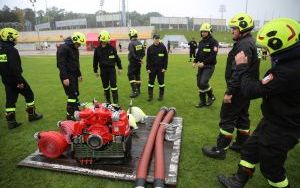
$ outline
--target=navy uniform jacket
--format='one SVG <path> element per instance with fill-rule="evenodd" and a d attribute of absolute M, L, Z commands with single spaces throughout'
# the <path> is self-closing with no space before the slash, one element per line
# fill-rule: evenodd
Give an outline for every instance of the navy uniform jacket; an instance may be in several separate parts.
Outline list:
<path fill-rule="evenodd" d="M 100 67 L 100 69 L 107 68 L 115 68 L 115 65 L 117 65 L 118 69 L 122 69 L 121 61 L 119 57 L 115 48 L 109 44 L 108 44 L 103 48 L 100 44 L 94 51 L 93 65 L 94 73 L 97 73 L 98 67 Z"/>
<path fill-rule="evenodd" d="M 141 62 L 144 56 L 145 56 L 145 52 L 144 48 L 142 44 L 139 40 L 135 39 L 132 39 L 130 43 L 129 42 L 128 51 L 129 51 L 128 56 L 128 61 L 133 64 Z"/>
<path fill-rule="evenodd" d="M 211 66 L 216 64 L 217 63 L 216 58 L 218 50 L 218 41 L 216 41 L 211 35 L 204 39 L 203 39 L 199 42 L 198 49 L 197 54 L 196 52 L 196 57 L 194 60 L 195 64 L 197 62 L 203 62 L 205 66 Z"/>
<path fill-rule="evenodd" d="M 197 45 L 196 41 L 192 41 L 194 40 L 190 41 L 188 44 L 190 47 L 190 51 L 195 51 L 197 49 Z"/>
<path fill-rule="evenodd" d="M 263 98 L 261 107 L 264 118 L 273 124 L 286 129 L 296 129 L 300 131 L 300 58 L 300 44 L 285 52 L 282 52 L 272 57 L 273 64 L 272 68 L 267 71 L 262 81 L 257 80 L 253 80 L 248 64 L 237 65 L 237 75 L 241 81 L 241 85 L 240 87 L 243 95 L 252 99 L 259 98 Z"/>
<path fill-rule="evenodd" d="M 258 79 L 259 77 L 259 62 L 257 54 L 257 48 L 255 42 L 250 33 L 245 36 L 234 43 L 232 50 L 228 54 L 226 67 L 225 74 L 225 78 L 227 86 L 226 94 L 231 95 L 238 92 L 239 90 L 240 84 L 239 80 L 235 74 L 236 70 L 235 56 L 240 52 L 243 51 L 247 57 L 248 59 L 248 64 L 247 68 L 249 73 L 249 76 L 254 79 Z"/>
<path fill-rule="evenodd" d="M 22 83 L 22 73 L 23 71 L 21 65 L 21 59 L 18 50 L 14 47 L 15 43 L 12 42 L 0 41 L 0 74 L 2 78 L 2 80 L 4 84 L 11 83 L 15 83 L 16 85 Z"/>
<path fill-rule="evenodd" d="M 152 44 L 151 47 L 150 45 L 147 51 L 146 68 L 148 70 L 150 70 L 154 68 L 164 69 L 167 70 L 168 62 L 168 53 L 166 48 L 164 44 L 162 43 L 160 43 L 157 45 Z"/>
<path fill-rule="evenodd" d="M 60 76 L 62 80 L 68 79 L 70 74 L 71 75 L 74 77 L 80 77 L 81 75 L 79 59 L 79 50 L 76 48 L 75 48 L 71 38 L 68 38 L 64 41 L 66 42 L 58 47 L 56 57 L 57 55 L 57 66 L 60 72 Z"/>

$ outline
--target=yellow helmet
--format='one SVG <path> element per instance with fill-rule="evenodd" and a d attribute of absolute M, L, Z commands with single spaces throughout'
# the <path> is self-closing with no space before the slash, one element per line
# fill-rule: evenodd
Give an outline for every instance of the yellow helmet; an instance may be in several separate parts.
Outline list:
<path fill-rule="evenodd" d="M 0 30 L 0 38 L 4 41 L 8 41 L 12 42 L 16 41 L 16 40 L 19 36 L 19 32 L 16 30 L 12 28 L 4 28 Z"/>
<path fill-rule="evenodd" d="M 279 18 L 271 21 L 264 25 L 259 31 L 257 35 L 257 39 L 256 41 L 258 45 L 267 48 L 270 54 L 272 54 L 280 51 L 290 47 L 297 43 L 299 41 L 300 33 L 300 24 L 296 21 L 290 18 Z"/>
<path fill-rule="evenodd" d="M 200 28 L 200 32 L 205 31 L 209 32 L 210 34 L 212 32 L 212 28 L 211 24 L 207 23 L 203 23 Z"/>
<path fill-rule="evenodd" d="M 77 43 L 81 45 L 85 45 L 86 41 L 85 35 L 83 33 L 79 32 L 74 32 L 72 35 L 72 39 L 73 43 Z"/>
<path fill-rule="evenodd" d="M 98 40 L 101 42 L 103 42 L 108 43 L 111 39 L 109 32 L 108 32 L 104 30 L 102 30 L 99 34 Z"/>
<path fill-rule="evenodd" d="M 138 33 L 137 30 L 132 28 L 131 30 L 130 28 L 129 34 L 128 34 L 130 38 L 133 37 L 137 37 Z"/>
<path fill-rule="evenodd" d="M 252 30 L 254 27 L 254 23 L 252 19 L 248 14 L 244 13 L 239 13 L 234 16 L 234 17 L 230 19 L 229 24 L 230 27 L 235 27 L 239 28 L 240 32 L 244 32 Z"/>

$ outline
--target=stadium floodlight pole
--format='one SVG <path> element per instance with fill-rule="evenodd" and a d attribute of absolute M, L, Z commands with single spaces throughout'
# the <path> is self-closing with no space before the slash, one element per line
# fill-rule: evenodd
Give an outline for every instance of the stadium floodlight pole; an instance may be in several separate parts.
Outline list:
<path fill-rule="evenodd" d="M 34 13 L 36 22 L 35 27 L 37 33 L 38 39 L 38 47 L 42 46 L 41 45 L 39 32 L 39 28 L 37 27 L 38 21 L 36 15 L 36 11 L 34 3 L 36 3 L 36 0 L 30 0 L 30 2 L 31 2 L 34 9 Z"/>
<path fill-rule="evenodd" d="M 124 28 L 126 25 L 126 5 L 125 0 L 122 0 L 122 24 Z"/>
<path fill-rule="evenodd" d="M 130 14 L 128 6 L 129 6 L 129 0 L 127 0 L 127 5 L 126 9 L 127 9 L 127 15 L 128 13 L 127 18 L 127 26 L 131 26 Z M 126 11 L 125 12 L 125 17 L 126 15 Z"/>
<path fill-rule="evenodd" d="M 226 6 L 223 4 L 221 4 L 219 8 L 219 12 L 221 13 L 221 19 L 223 19 L 224 12 L 226 12 Z M 223 30 L 223 27 L 222 28 Z"/>
<path fill-rule="evenodd" d="M 49 19 L 50 21 L 49 17 L 47 4 L 47 0 L 45 0 L 46 12 L 48 22 L 50 22 Z"/>
<path fill-rule="evenodd" d="M 220 5 L 219 10 L 219 11 L 221 14 L 221 19 L 223 19 L 223 15 L 225 11 L 226 13 L 226 7 L 224 4 Z"/>
<path fill-rule="evenodd" d="M 102 26 L 103 28 L 105 24 L 104 21 L 104 13 L 103 8 L 104 4 L 104 0 L 100 0 L 100 14 L 98 15 L 102 15 Z M 101 16 L 100 17 L 101 19 Z"/>

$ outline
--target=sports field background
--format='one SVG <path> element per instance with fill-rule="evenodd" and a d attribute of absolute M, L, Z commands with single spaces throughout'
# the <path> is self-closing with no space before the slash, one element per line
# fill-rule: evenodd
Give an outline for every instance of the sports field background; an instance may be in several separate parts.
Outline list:
<path fill-rule="evenodd" d="M 201 38 L 199 30 L 193 30 L 195 31 L 187 30 L 182 30 L 170 29 L 172 30 L 164 29 L 156 31 L 159 33 L 162 39 L 165 35 L 184 35 L 189 42 L 194 36 L 195 40 L 195 41 L 199 41 Z M 224 31 L 220 31 L 216 32 L 213 31 L 212 36 L 219 42 L 233 43 L 232 42 L 232 37 L 231 32 Z M 252 36 L 255 38 L 257 33 L 258 32 L 251 32 Z"/>
<path fill-rule="evenodd" d="M 55 56 L 23 56 L 22 63 L 25 77 L 35 93 L 37 109 L 45 118 L 37 122 L 29 123 L 26 115 L 24 98 L 20 96 L 17 105 L 17 120 L 24 123 L 21 127 L 13 130 L 7 130 L 4 113 L 5 105 L 5 98 L 4 87 L 0 83 L 0 106 L 1 110 L 0 117 L 0 187 L 73 187 L 93 187 L 118 188 L 133 187 L 134 183 L 65 173 L 56 172 L 47 170 L 19 167 L 15 165 L 37 149 L 37 144 L 33 137 L 34 132 L 45 130 L 57 130 L 56 121 L 64 119 L 66 98 L 59 79 Z M 165 79 L 166 85 L 165 100 L 161 102 L 157 101 L 158 93 L 157 83 L 154 90 L 154 98 L 153 102 L 147 102 L 147 77 L 144 64 L 142 68 L 142 95 L 134 100 L 134 105 L 142 108 L 146 114 L 155 115 L 161 106 L 176 107 L 178 116 L 182 116 L 184 121 L 178 179 L 178 187 L 191 188 L 208 188 L 221 187 L 217 181 L 216 176 L 221 173 L 230 174 L 235 172 L 239 159 L 239 155 L 232 151 L 227 152 L 227 158 L 223 161 L 210 159 L 202 155 L 201 148 L 204 144 L 214 144 L 218 133 L 219 112 L 225 88 L 224 74 L 226 55 L 218 55 L 218 62 L 211 83 L 217 99 L 211 107 L 201 109 L 197 109 L 193 107 L 198 101 L 198 90 L 196 86 L 196 69 L 192 68 L 187 55 L 176 55 L 170 54 L 169 64 Z M 99 100 L 103 99 L 103 91 L 100 78 L 95 78 L 92 67 L 92 56 L 81 56 L 81 68 L 83 76 L 83 81 L 80 85 L 80 98 L 82 102 L 91 101 L 95 97 Z M 300 166 L 299 162 L 300 148 L 298 146 L 289 153 L 286 163 L 287 174 L 292 187 L 300 187 Z M 125 55 L 122 55 L 123 73 L 118 77 L 119 99 L 121 105 L 126 109 L 129 103 L 130 87 L 126 74 L 128 62 Z M 250 109 L 251 131 L 255 128 L 261 116 L 259 99 L 252 102 Z M 261 174 L 258 165 L 254 176 L 246 187 L 251 188 L 269 187 L 267 182 Z M 261 62 L 261 74 L 270 66 L 269 62 Z"/>

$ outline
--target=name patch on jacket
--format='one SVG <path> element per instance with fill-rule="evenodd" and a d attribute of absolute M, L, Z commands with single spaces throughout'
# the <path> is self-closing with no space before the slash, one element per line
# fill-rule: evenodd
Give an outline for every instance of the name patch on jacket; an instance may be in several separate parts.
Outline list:
<path fill-rule="evenodd" d="M 203 48 L 203 51 L 206 52 L 211 52 L 211 49 L 209 48 Z"/>
<path fill-rule="evenodd" d="M 115 55 L 111 55 L 110 54 L 109 59 L 111 59 L 115 58 Z"/>
<path fill-rule="evenodd" d="M 8 60 L 7 59 L 7 55 L 5 54 L 0 54 L 0 63 L 3 62 L 7 62 Z"/>
<path fill-rule="evenodd" d="M 160 57 L 164 57 L 164 54 L 163 53 L 159 53 L 158 56 Z"/>
<path fill-rule="evenodd" d="M 136 51 L 142 50 L 143 48 L 143 46 L 141 45 L 136 45 L 135 47 Z"/>

